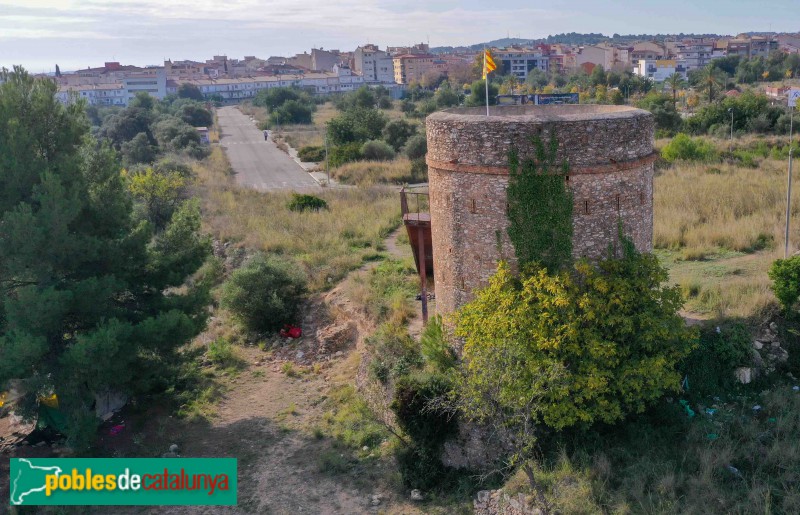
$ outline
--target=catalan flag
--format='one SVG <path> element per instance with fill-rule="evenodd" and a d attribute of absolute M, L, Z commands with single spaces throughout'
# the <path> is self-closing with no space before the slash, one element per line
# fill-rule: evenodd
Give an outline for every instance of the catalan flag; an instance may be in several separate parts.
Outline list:
<path fill-rule="evenodd" d="M 483 74 L 482 78 L 485 79 L 487 78 L 488 74 L 496 69 L 496 65 L 489 51 L 490 50 L 484 50 L 484 59 Z"/>

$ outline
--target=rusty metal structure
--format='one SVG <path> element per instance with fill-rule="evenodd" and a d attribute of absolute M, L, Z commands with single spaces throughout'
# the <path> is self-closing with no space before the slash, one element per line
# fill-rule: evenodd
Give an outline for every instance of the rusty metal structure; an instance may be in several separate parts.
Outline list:
<path fill-rule="evenodd" d="M 402 219 L 408 235 L 416 266 L 421 282 L 421 291 L 420 296 L 422 304 L 422 313 L 423 323 L 427 323 L 428 315 L 428 277 L 432 277 L 434 273 L 433 262 L 433 248 L 431 232 L 431 217 L 429 211 L 428 193 L 427 189 L 410 188 L 404 187 L 400 192 Z"/>

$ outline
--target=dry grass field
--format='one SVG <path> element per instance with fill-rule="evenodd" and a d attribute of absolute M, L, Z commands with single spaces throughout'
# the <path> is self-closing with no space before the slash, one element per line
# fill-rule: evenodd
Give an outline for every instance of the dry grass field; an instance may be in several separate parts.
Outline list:
<path fill-rule="evenodd" d="M 286 207 L 292 193 L 264 193 L 235 187 L 230 176 L 227 161 L 220 148 L 215 148 L 206 163 L 196 166 L 202 193 L 205 229 L 222 241 L 232 241 L 246 248 L 292 256 L 305 266 L 309 276 L 310 287 L 315 290 L 324 289 L 336 283 L 349 271 L 357 268 L 366 260 L 375 259 L 383 250 L 383 240 L 400 222 L 400 206 L 397 190 L 385 187 L 378 187 L 324 191 L 320 196 L 328 202 L 328 209 L 315 212 L 292 212 Z"/>
<path fill-rule="evenodd" d="M 723 162 L 704 163 L 679 161 L 658 172 L 655 181 L 654 218 L 654 244 L 657 254 L 670 270 L 672 281 L 681 285 L 687 302 L 686 309 L 689 314 L 702 318 L 721 316 L 757 317 L 770 310 L 774 302 L 767 271 L 774 259 L 783 258 L 787 159 L 756 158 L 756 168 Z M 800 223 L 796 222 L 800 207 L 800 188 L 794 188 L 792 199 L 792 216 L 795 222 L 790 231 L 790 254 L 800 246 Z M 749 137 L 735 140 L 736 147 L 749 148 L 764 139 Z M 727 150 L 728 141 L 709 139 L 720 150 Z"/>

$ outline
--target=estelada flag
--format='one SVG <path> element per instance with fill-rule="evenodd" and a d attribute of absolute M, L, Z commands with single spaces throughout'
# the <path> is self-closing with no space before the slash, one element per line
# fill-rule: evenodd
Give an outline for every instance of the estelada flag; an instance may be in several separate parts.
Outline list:
<path fill-rule="evenodd" d="M 488 74 L 496 69 L 496 65 L 489 51 L 490 50 L 484 50 L 484 59 L 483 74 L 482 78 L 485 79 L 487 78 Z"/>

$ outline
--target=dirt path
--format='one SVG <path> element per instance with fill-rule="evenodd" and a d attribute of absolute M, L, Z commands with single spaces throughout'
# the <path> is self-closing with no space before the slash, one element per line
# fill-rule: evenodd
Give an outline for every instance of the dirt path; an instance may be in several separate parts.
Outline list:
<path fill-rule="evenodd" d="M 343 455 L 354 451 L 337 447 L 334 440 L 316 431 L 326 410 L 325 401 L 335 389 L 345 385 L 354 385 L 360 362 L 360 349 L 364 338 L 374 331 L 374 325 L 347 296 L 348 284 L 359 273 L 367 273 L 377 263 L 368 263 L 328 292 L 318 296 L 309 305 L 303 327 L 304 337 L 268 353 L 254 346 L 237 348 L 244 364 L 234 377 L 226 380 L 226 391 L 215 404 L 214 414 L 209 421 L 185 422 L 164 414 L 155 421 L 137 427 L 133 420 L 127 420 L 126 439 L 139 438 L 156 442 L 147 450 L 128 450 L 122 455 L 145 455 L 165 452 L 175 442 L 182 457 L 237 457 L 239 470 L 238 507 L 193 507 L 115 508 L 115 513 L 190 514 L 220 513 L 243 514 L 298 514 L 417 513 L 420 509 L 410 501 L 407 492 L 399 493 L 396 486 L 396 467 L 391 457 L 369 460 L 345 459 L 347 469 L 331 472 L 321 466 L 320 457 L 334 449 Z M 410 249 L 397 241 L 403 227 L 390 234 L 385 243 L 387 251 L 395 260 L 410 256 Z M 320 349 L 319 335 L 344 343 L 341 347 Z M 287 366 L 297 371 L 287 375 Z M 375 495 L 380 497 L 379 504 L 374 505 Z"/>
<path fill-rule="evenodd" d="M 333 474 L 320 470 L 319 457 L 334 446 L 334 441 L 313 432 L 324 412 L 323 404 L 333 388 L 346 384 L 354 384 L 360 361 L 359 349 L 364 338 L 374 330 L 374 325 L 354 307 L 346 293 L 351 275 L 322 297 L 309 309 L 316 311 L 325 307 L 330 314 L 332 327 L 350 327 L 355 329 L 350 346 L 339 351 L 318 354 L 319 342 L 313 338 L 316 322 L 307 315 L 304 330 L 307 336 L 273 353 L 269 358 L 257 348 L 251 346 L 240 350 L 248 365 L 233 382 L 217 406 L 216 415 L 209 424 L 193 424 L 183 428 L 178 442 L 183 456 L 231 456 L 239 459 L 239 505 L 234 508 L 180 507 L 152 510 L 148 513 L 190 514 L 199 513 L 353 514 L 358 513 L 416 513 L 419 509 L 385 482 L 395 467 L 390 458 L 382 458 L 369 465 L 354 464 L 349 471 Z M 406 258 L 402 245 L 397 243 L 401 227 L 386 239 L 387 252 L 394 258 Z M 295 366 L 312 368 L 316 362 L 317 372 L 308 371 L 299 377 L 289 377 L 282 369 L 289 361 Z M 368 263 L 354 274 L 368 271 L 376 263 Z M 380 503 L 373 506 L 373 498 L 380 495 Z"/>

